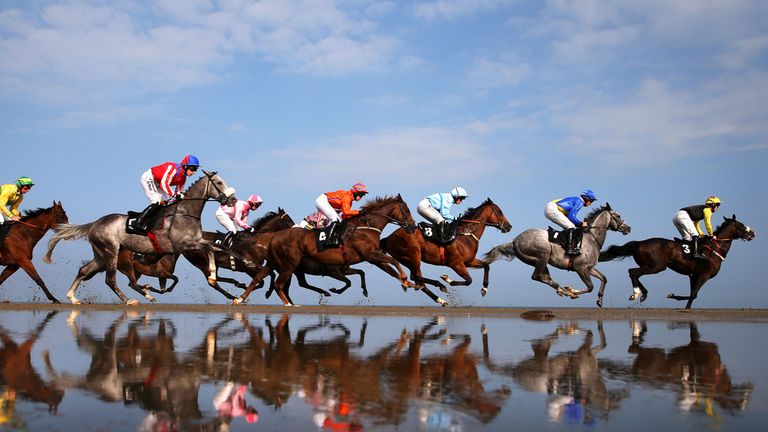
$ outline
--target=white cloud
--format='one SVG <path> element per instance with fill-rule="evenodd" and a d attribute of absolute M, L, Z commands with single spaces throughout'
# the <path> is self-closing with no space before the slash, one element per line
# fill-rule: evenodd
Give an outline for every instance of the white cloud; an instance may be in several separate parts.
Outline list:
<path fill-rule="evenodd" d="M 467 16 L 500 8 L 507 5 L 517 3 L 517 0 L 439 0 L 433 1 L 423 2 L 415 6 L 414 13 L 416 17 L 429 20 L 450 19 Z"/>
<path fill-rule="evenodd" d="M 530 66 L 524 63 L 509 62 L 503 61 L 494 61 L 483 58 L 475 59 L 467 72 L 469 84 L 473 89 L 484 91 L 501 86 L 518 85 L 531 71 Z"/>

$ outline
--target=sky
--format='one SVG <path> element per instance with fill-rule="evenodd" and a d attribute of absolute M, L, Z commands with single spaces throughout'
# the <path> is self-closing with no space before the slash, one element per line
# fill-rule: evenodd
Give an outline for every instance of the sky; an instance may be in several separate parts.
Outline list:
<path fill-rule="evenodd" d="M 416 205 L 423 196 L 462 185 L 471 196 L 454 214 L 490 198 L 499 205 L 514 228 L 507 235 L 489 228 L 481 239 L 480 254 L 530 228 L 552 225 L 543 215 L 546 202 L 592 188 L 601 204 L 610 203 L 633 228 L 629 236 L 611 232 L 605 244 L 679 235 L 671 222 L 678 208 L 701 203 L 713 193 L 724 201 L 714 223 L 734 214 L 758 234 L 753 242 L 736 242 L 718 276 L 703 287 L 693 307 L 767 308 L 765 227 L 768 150 L 768 4 L 758 0 L 699 1 L 559 0 L 536 2 L 504 0 L 375 1 L 317 0 L 60 1 L 8 1 L 0 2 L 0 183 L 10 183 L 23 174 L 36 182 L 22 208 L 48 207 L 59 199 L 73 224 L 84 224 L 110 213 L 141 209 L 147 204 L 138 177 L 151 166 L 195 154 L 206 170 L 217 171 L 241 198 L 257 192 L 266 201 L 250 220 L 281 206 L 296 220 L 314 211 L 314 199 L 321 193 L 364 182 L 373 196 L 401 194 L 417 220 Z M 576 300 L 560 298 L 549 287 L 529 279 L 533 269 L 518 261 L 498 261 L 491 266 L 489 295 L 480 297 L 482 270 L 472 270 L 473 286 L 452 288 L 448 300 L 456 306 L 595 307 L 596 291 Z M 629 259 L 597 266 L 608 278 L 605 307 L 678 307 L 684 304 L 665 299 L 668 292 L 688 295 L 688 278 L 669 271 L 642 279 L 650 292 L 645 304 L 630 302 Z M 85 240 L 58 244 L 52 264 L 43 264 L 47 237 L 36 246 L 34 262 L 54 294 L 62 301 L 80 263 L 93 257 Z M 396 282 L 364 262 L 371 297 L 363 298 L 356 282 L 348 292 L 322 301 L 327 304 L 434 305 L 426 296 L 414 291 L 403 293 Z M 181 287 L 157 301 L 169 303 L 222 303 L 226 300 L 207 286 L 201 273 L 180 262 Z M 40 289 L 19 271 L 0 287 L 0 300 L 46 301 Z M 89 301 L 114 303 L 117 299 L 99 276 L 82 285 L 77 295 Z M 297 304 L 318 304 L 317 295 L 294 286 L 290 293 Z M 582 285 L 576 274 L 554 269 L 552 277 L 564 284 Z M 220 229 L 210 203 L 202 216 L 205 230 Z M 248 303 L 279 304 L 258 290 Z M 450 269 L 424 265 L 425 275 L 454 274 Z M 333 287 L 333 282 L 313 278 L 320 286 Z"/>

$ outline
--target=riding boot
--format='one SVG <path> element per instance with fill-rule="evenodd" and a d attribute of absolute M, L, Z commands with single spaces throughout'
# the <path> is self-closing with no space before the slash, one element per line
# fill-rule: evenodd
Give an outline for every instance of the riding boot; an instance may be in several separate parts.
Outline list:
<path fill-rule="evenodd" d="M 339 234 L 340 222 L 334 221 L 330 224 L 328 233 L 327 242 L 330 244 L 335 245 L 339 244 Z"/>
<path fill-rule="evenodd" d="M 450 231 L 449 222 L 444 220 L 439 223 L 439 227 L 438 230 L 440 243 L 448 243 L 450 240 Z"/>
<path fill-rule="evenodd" d="M 148 231 L 147 223 L 147 219 L 151 216 L 155 214 L 156 210 L 160 208 L 160 203 L 152 203 L 142 211 L 142 212 L 133 222 L 132 227 L 137 230 Z"/>
<path fill-rule="evenodd" d="M 580 246 L 576 237 L 576 228 L 567 228 L 565 232 L 568 247 L 566 253 L 568 255 L 579 255 L 581 252 Z"/>
<path fill-rule="evenodd" d="M 701 241 L 700 237 L 698 236 L 692 236 L 693 244 L 694 258 L 705 258 L 700 249 Z"/>

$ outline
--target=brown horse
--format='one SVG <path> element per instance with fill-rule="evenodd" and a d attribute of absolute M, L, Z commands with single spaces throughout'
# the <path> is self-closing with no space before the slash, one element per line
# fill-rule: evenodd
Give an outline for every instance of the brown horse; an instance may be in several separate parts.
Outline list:
<path fill-rule="evenodd" d="M 68 222 L 68 218 L 60 202 L 54 202 L 52 207 L 25 211 L 23 217 L 17 222 L 12 222 L 7 235 L 0 244 L 0 264 L 5 266 L 0 276 L 0 285 L 21 267 L 42 289 L 49 300 L 55 303 L 60 303 L 50 292 L 34 266 L 32 262 L 33 248 L 52 226 Z"/>
<path fill-rule="evenodd" d="M 255 287 L 255 284 L 262 280 L 274 269 L 280 274 L 275 281 L 275 291 L 286 306 L 293 306 L 292 302 L 284 291 L 294 272 L 304 258 L 309 258 L 320 263 L 338 265 L 349 265 L 361 262 L 366 260 L 381 268 L 397 264 L 397 261 L 386 255 L 376 251 L 379 245 L 381 232 L 387 224 L 392 223 L 402 226 L 411 231 L 415 230 L 415 224 L 408 207 L 400 195 L 393 197 L 374 198 L 361 208 L 360 214 L 347 220 L 347 229 L 343 236 L 342 245 L 337 248 L 318 250 L 315 232 L 304 229 L 294 228 L 272 234 L 268 249 L 267 265 L 252 282 L 241 297 L 235 299 L 234 304 L 239 304 L 246 300 Z M 406 283 L 406 275 L 402 274 L 401 282 Z"/>
<path fill-rule="evenodd" d="M 741 222 L 733 215 L 731 219 L 724 217 L 725 222 L 718 227 L 714 234 L 716 239 L 704 244 L 704 259 L 688 259 L 683 256 L 681 244 L 674 241 L 662 238 L 652 238 L 641 241 L 633 241 L 620 246 L 611 246 L 605 251 L 600 254 L 599 261 L 605 261 L 632 256 L 639 267 L 630 269 L 629 276 L 633 285 L 633 293 L 629 300 L 633 301 L 640 295 L 641 302 L 647 298 L 648 291 L 639 280 L 640 275 L 655 274 L 669 268 L 680 274 L 689 275 L 690 281 L 690 296 L 679 296 L 671 293 L 666 297 L 678 300 L 687 300 L 686 309 L 690 309 L 702 286 L 710 279 L 717 275 L 724 260 L 730 249 L 733 240 L 738 239 L 749 241 L 755 237 L 755 232 Z"/>
<path fill-rule="evenodd" d="M 389 236 L 381 240 L 381 248 L 391 255 L 410 270 L 412 279 L 417 285 L 422 286 L 426 283 L 439 287 L 441 291 L 447 292 L 446 287 L 439 281 L 423 277 L 421 271 L 421 262 L 435 265 L 451 267 L 464 281 L 453 281 L 446 274 L 440 277 L 451 286 L 470 286 L 472 280 L 467 267 L 484 269 L 483 279 L 482 296 L 487 295 L 489 280 L 489 263 L 476 258 L 480 240 L 484 232 L 486 226 L 492 226 L 504 233 L 511 231 L 511 226 L 501 210 L 491 199 L 487 198 L 482 204 L 475 208 L 468 209 L 462 216 L 458 218 L 457 239 L 445 246 L 426 241 L 421 229 L 411 234 L 402 229 L 398 229 Z"/>

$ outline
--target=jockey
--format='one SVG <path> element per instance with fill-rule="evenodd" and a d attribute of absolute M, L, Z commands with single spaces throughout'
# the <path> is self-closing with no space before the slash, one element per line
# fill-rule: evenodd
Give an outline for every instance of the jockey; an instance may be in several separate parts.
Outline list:
<path fill-rule="evenodd" d="M 545 208 L 545 217 L 561 227 L 564 228 L 568 246 L 567 255 L 576 255 L 580 254 L 580 237 L 574 235 L 576 231 L 576 227 L 581 227 L 586 228 L 589 224 L 585 221 L 581 221 L 577 216 L 578 212 L 584 207 L 589 207 L 596 199 L 594 192 L 590 189 L 586 189 L 578 196 L 573 196 L 554 200 L 548 203 Z"/>
<path fill-rule="evenodd" d="M 694 205 L 682 208 L 676 213 L 673 222 L 684 240 L 693 240 L 694 257 L 699 258 L 703 258 L 699 248 L 699 242 L 700 236 L 706 235 L 702 231 L 699 225 L 700 220 L 704 220 L 707 232 L 712 238 L 716 240 L 716 236 L 714 236 L 711 220 L 712 213 L 716 212 L 722 201 L 716 196 L 709 196 L 706 200 L 704 205 Z"/>
<path fill-rule="evenodd" d="M 434 224 L 438 232 L 438 236 L 441 240 L 445 240 L 445 237 L 448 233 L 447 225 L 456 219 L 455 217 L 450 214 L 450 209 L 453 204 L 461 204 L 467 197 L 467 193 L 465 189 L 461 187 L 454 187 L 450 193 L 436 193 L 428 196 L 421 200 L 417 206 L 417 212 L 423 217 Z"/>
<path fill-rule="evenodd" d="M 29 177 L 23 176 L 18 178 L 15 184 L 7 184 L 0 186 L 0 225 L 7 221 L 16 221 L 20 220 L 21 216 L 18 209 L 24 197 L 23 195 L 30 191 L 34 183 Z"/>
<path fill-rule="evenodd" d="M 322 194 L 315 200 L 316 208 L 331 221 L 331 230 L 328 237 L 333 235 L 339 222 L 345 219 L 358 215 L 359 211 L 351 208 L 353 202 L 361 200 L 368 192 L 365 185 L 358 182 L 353 185 L 349 190 L 339 190 Z M 341 216 L 336 212 L 341 211 Z"/>
<path fill-rule="evenodd" d="M 145 220 L 158 209 L 165 196 L 183 200 L 183 190 L 187 177 L 194 175 L 200 166 L 198 158 L 193 155 L 186 155 L 180 163 L 167 162 L 153 167 L 144 172 L 141 177 L 141 183 L 146 196 L 149 200 L 150 204 L 133 223 L 133 227 L 146 230 Z M 171 189 L 172 185 L 176 188 Z"/>
<path fill-rule="evenodd" d="M 223 244 L 228 246 L 233 236 L 238 231 L 238 227 L 244 230 L 251 228 L 247 221 L 248 215 L 250 211 L 254 211 L 262 205 L 263 201 L 259 195 L 254 194 L 249 197 L 247 201 L 233 199 L 219 207 L 216 212 L 216 217 L 220 224 L 226 228 L 228 233 L 224 240 Z M 235 190 L 232 187 L 225 191 L 225 195 L 234 197 Z"/>

